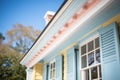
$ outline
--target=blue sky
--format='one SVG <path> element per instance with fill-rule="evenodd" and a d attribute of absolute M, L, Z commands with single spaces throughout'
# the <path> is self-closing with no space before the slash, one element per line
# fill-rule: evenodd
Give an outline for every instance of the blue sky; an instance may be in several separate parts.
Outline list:
<path fill-rule="evenodd" d="M 24 25 L 25 26 L 32 26 L 36 29 L 38 29 L 42 31 L 43 30 L 45 26 L 45 22 L 43 17 L 44 17 L 45 14 L 48 10 L 56 12 L 63 2 L 65 0 L 0 0 L 0 32 L 4 34 L 2 35 L 5 35 L 6 31 L 12 28 L 14 24 L 18 24 L 19 23 Z"/>

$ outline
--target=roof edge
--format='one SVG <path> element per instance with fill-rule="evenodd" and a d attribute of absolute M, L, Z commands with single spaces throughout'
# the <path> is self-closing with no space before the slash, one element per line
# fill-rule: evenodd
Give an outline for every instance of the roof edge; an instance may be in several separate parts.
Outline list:
<path fill-rule="evenodd" d="M 62 4 L 53 17 L 48 23 L 40 34 L 35 41 L 30 48 L 26 53 L 20 60 L 21 65 L 22 63 L 21 62 L 24 58 L 29 52 L 33 47 L 35 44 L 43 34 L 47 29 L 52 21 L 53 21 L 56 16 L 63 7 L 67 2 L 69 0 L 64 0 L 64 2 Z"/>

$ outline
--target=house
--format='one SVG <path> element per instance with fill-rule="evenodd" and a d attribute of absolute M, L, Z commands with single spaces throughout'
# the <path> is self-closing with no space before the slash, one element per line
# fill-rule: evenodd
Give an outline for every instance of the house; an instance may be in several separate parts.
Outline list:
<path fill-rule="evenodd" d="M 120 80 L 120 45 L 119 41 L 120 33 L 120 0 L 65 0 L 61 7 L 60 8 L 55 14 L 52 19 L 46 26 L 44 30 L 40 35 L 36 41 L 27 53 L 23 58 L 20 63 L 28 68 L 26 69 L 27 75 L 27 80 Z"/>

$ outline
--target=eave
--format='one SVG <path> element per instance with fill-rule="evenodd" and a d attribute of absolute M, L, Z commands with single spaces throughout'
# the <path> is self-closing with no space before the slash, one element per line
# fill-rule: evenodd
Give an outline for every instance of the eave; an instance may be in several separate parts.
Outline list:
<path fill-rule="evenodd" d="M 74 1 L 74 0 L 72 1 L 68 0 L 58 13 L 56 15 L 53 19 L 47 26 L 48 26 L 42 34 L 37 40 L 33 46 L 29 51 L 25 57 L 21 60 L 21 64 L 26 66 L 27 67 L 31 67 L 39 61 L 41 60 L 48 55 L 58 47 L 61 46 L 62 43 L 68 39 L 70 35 L 76 31 L 82 28 L 82 26 L 81 25 L 86 21 L 92 17 L 102 9 L 108 5 L 112 0 L 88 0 L 93 2 L 90 3 L 85 1 L 86 0 L 82 1 L 78 0 Z M 71 13 L 72 14 L 68 14 L 70 10 L 71 9 L 72 9 L 72 7 L 76 7 L 75 8 Z M 77 3 L 80 2 L 81 2 L 81 5 Z M 64 20 L 65 15 L 66 17 Z"/>

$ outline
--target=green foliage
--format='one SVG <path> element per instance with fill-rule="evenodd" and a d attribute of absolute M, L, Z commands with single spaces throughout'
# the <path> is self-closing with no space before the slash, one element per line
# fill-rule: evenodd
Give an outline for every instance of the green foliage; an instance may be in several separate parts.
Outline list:
<path fill-rule="evenodd" d="M 8 45 L 1 45 L 0 48 L 0 80 L 25 80 L 26 75 L 25 68 L 25 67 L 20 64 L 20 60 L 22 56 L 23 55 L 19 54 L 15 51 L 10 49 Z"/>
<path fill-rule="evenodd" d="M 18 25 L 14 25 L 14 26 L 11 30 L 7 31 L 7 35 L 6 37 L 8 38 L 6 38 L 8 42 L 9 43 L 4 44 L 0 44 L 0 80 L 25 80 L 26 75 L 25 68 L 25 67 L 20 64 L 20 60 L 23 56 L 25 52 L 26 53 L 33 43 L 40 33 L 40 31 L 39 30 L 35 30 L 31 27 L 30 26 L 26 27 L 20 24 L 16 24 Z"/>

